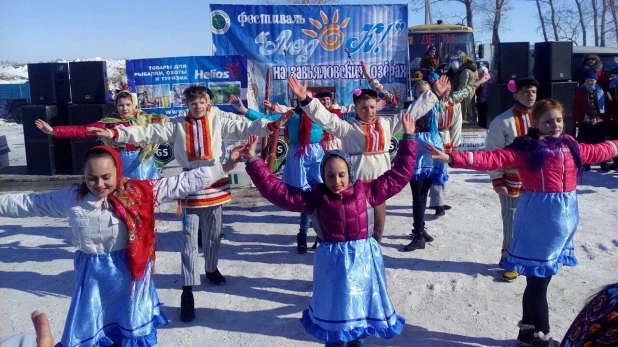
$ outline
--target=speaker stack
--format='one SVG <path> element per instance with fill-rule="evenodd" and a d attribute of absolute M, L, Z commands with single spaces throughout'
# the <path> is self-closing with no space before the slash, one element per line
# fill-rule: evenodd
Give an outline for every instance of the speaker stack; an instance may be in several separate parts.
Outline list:
<path fill-rule="evenodd" d="M 578 85 L 577 82 L 571 82 L 571 70 L 573 46 L 572 42 L 540 42 L 535 44 L 534 67 L 534 74 L 540 85 L 537 95 L 537 101 L 542 99 L 551 98 L 556 100 L 563 104 L 564 108 L 564 118 L 565 126 L 564 133 L 572 134 L 575 126 L 572 109 L 572 105 Z"/>
<path fill-rule="evenodd" d="M 70 139 L 56 139 L 41 132 L 35 125 L 35 119 L 41 119 L 53 126 L 68 125 L 68 104 L 71 100 L 69 77 L 69 67 L 67 63 L 41 63 L 39 64 L 28 64 L 28 71 L 30 86 L 31 101 L 33 105 L 26 106 L 22 108 L 23 125 L 28 173 L 32 175 L 43 175 L 68 174 L 72 173 L 70 154 Z"/>
<path fill-rule="evenodd" d="M 107 103 L 107 67 L 105 61 L 89 61 L 85 62 L 73 62 L 69 63 L 70 73 L 70 82 L 73 100 L 73 104 L 69 106 L 69 116 L 68 120 L 70 125 L 86 125 L 100 121 L 103 118 L 111 115 L 114 110 L 113 104 Z M 72 166 L 74 174 L 81 174 L 83 171 L 83 155 L 91 148 L 101 144 L 98 138 L 84 138 L 82 139 L 71 139 L 71 144 Z"/>
<path fill-rule="evenodd" d="M 79 125 L 86 125 L 97 121 L 113 112 L 113 105 L 107 103 L 107 77 L 105 61 L 88 62 L 50 63 L 28 64 L 28 70 L 32 105 L 25 106 L 22 110 L 28 174 L 34 175 L 81 174 L 83 154 L 92 147 L 101 143 L 96 138 L 80 139 L 64 139 L 46 135 L 37 128 L 34 123 L 36 119 L 41 119 L 52 126 Z"/>
<path fill-rule="evenodd" d="M 487 100 L 487 120 L 479 123 L 479 125 L 488 128 L 493 119 L 513 106 L 514 101 L 512 93 L 508 90 L 507 84 L 511 80 L 515 80 L 529 76 L 530 72 L 529 65 L 529 52 L 530 46 L 529 42 L 508 42 L 506 43 L 499 43 L 496 49 L 496 66 L 495 83 L 490 83 L 486 84 L 488 89 Z"/>

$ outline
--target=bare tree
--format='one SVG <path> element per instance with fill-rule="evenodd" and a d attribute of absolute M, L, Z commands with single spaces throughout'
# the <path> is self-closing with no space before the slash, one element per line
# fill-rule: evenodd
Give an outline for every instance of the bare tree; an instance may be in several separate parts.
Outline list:
<path fill-rule="evenodd" d="M 507 13 L 510 9 L 509 4 L 509 0 L 486 0 L 479 4 L 478 8 L 483 12 L 484 18 L 481 26 L 481 30 L 491 32 L 492 34 L 492 44 L 496 45 L 500 43 L 499 33 L 503 25 L 503 20 Z"/>
<path fill-rule="evenodd" d="M 599 41 L 598 20 L 598 13 L 597 0 L 591 0 L 592 10 L 593 15 L 594 35 L 594 40 L 595 46 L 599 46 Z"/>
<path fill-rule="evenodd" d="M 582 32 L 582 41 L 583 46 L 586 46 L 587 35 L 586 30 L 586 26 L 584 20 L 584 14 L 582 6 L 582 1 L 584 0 L 575 0 L 577 7 L 579 17 L 579 21 Z"/>
<path fill-rule="evenodd" d="M 610 12 L 612 15 L 613 19 L 614 35 L 616 39 L 616 44 L 618 48 L 618 7 L 617 2 L 613 0 L 609 0 L 609 4 Z"/>
<path fill-rule="evenodd" d="M 601 20 L 599 33 L 600 35 L 600 45 L 601 47 L 605 47 L 605 40 L 606 34 L 605 30 L 606 20 L 607 4 L 607 0 L 600 0 L 601 2 Z"/>
<path fill-rule="evenodd" d="M 548 3 L 550 8 L 551 22 L 554 35 L 554 39 L 555 41 L 559 41 L 558 30 L 558 25 L 556 21 L 556 10 L 554 6 L 554 0 L 548 0 Z"/>
<path fill-rule="evenodd" d="M 548 40 L 547 32 L 545 26 L 545 22 L 543 13 L 541 7 L 540 0 L 535 0 L 537 8 L 538 13 L 538 17 L 540 21 L 541 25 L 541 28 L 543 33 L 544 41 L 547 42 Z"/>

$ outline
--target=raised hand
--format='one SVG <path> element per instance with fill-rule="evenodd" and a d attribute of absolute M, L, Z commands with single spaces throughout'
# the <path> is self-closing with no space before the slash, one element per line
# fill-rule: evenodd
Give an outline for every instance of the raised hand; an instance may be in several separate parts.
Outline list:
<path fill-rule="evenodd" d="M 432 156 L 432 159 L 440 161 L 446 163 L 450 163 L 451 159 L 451 157 L 433 146 L 434 145 L 428 144 L 426 144 L 425 148 L 428 153 Z"/>
<path fill-rule="evenodd" d="M 246 115 L 248 112 L 248 110 L 237 96 L 233 94 L 231 94 L 229 98 L 229 102 L 234 109 L 241 114 Z"/>
<path fill-rule="evenodd" d="M 446 92 L 447 90 L 450 86 L 450 81 L 449 81 L 447 76 L 443 75 L 435 82 L 434 86 L 436 93 L 439 96 L 443 96 Z"/>
<path fill-rule="evenodd" d="M 236 166 L 238 162 L 242 160 L 242 153 L 245 147 L 244 143 L 243 145 L 236 146 L 231 152 L 226 163 L 222 165 L 223 169 L 225 172 L 229 172 L 233 170 Z"/>
<path fill-rule="evenodd" d="M 364 61 L 360 61 L 361 69 L 365 78 L 370 81 L 374 79 L 373 78 L 369 73 L 368 69 Z"/>
<path fill-rule="evenodd" d="M 53 135 L 53 129 L 49 124 L 44 121 L 40 119 L 36 119 L 38 120 L 35 120 L 35 126 L 39 129 L 46 134 L 51 135 Z"/>
<path fill-rule="evenodd" d="M 384 109 L 387 103 L 388 102 L 384 99 L 381 99 L 381 100 L 377 102 L 376 110 L 379 112 L 380 111 Z"/>
<path fill-rule="evenodd" d="M 415 130 L 415 123 L 414 119 L 412 115 L 408 113 L 406 113 L 402 115 L 402 119 L 401 120 L 403 128 L 404 134 L 414 134 Z"/>
<path fill-rule="evenodd" d="M 292 73 L 288 78 L 288 82 L 290 87 L 292 91 L 298 99 L 299 101 L 303 101 L 306 99 L 307 87 L 307 82 L 306 80 L 301 84 Z"/>
<path fill-rule="evenodd" d="M 285 113 L 276 121 L 275 121 L 277 128 L 279 128 L 283 127 L 288 120 L 292 118 L 295 112 L 293 109 L 291 109 Z"/>
<path fill-rule="evenodd" d="M 86 130 L 89 134 L 104 138 L 112 138 L 112 133 L 108 130 L 95 127 L 87 127 Z"/>
<path fill-rule="evenodd" d="M 248 159 L 256 156 L 256 152 L 258 140 L 258 136 L 254 135 L 250 135 L 247 139 L 243 152 L 243 156 L 244 156 Z"/>

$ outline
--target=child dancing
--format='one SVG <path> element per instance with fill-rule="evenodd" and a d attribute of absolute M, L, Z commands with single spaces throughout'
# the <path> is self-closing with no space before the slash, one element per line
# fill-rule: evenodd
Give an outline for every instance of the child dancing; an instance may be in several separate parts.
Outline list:
<path fill-rule="evenodd" d="M 304 311 L 301 321 L 307 332 L 325 342 L 327 346 L 343 346 L 344 342 L 349 346 L 361 346 L 364 337 L 392 338 L 402 330 L 405 320 L 397 315 L 387 292 L 386 278 L 380 246 L 372 236 L 373 229 L 369 226 L 374 208 L 399 192 L 406 186 L 412 175 L 417 147 L 414 137 L 414 122 L 411 115 L 405 115 L 401 118 L 405 134 L 392 168 L 370 183 L 357 180 L 349 156 L 342 151 L 334 150 L 326 154 L 321 164 L 321 172 L 324 183 L 314 186 L 310 192 L 284 184 L 269 171 L 265 162 L 255 156 L 255 139 L 251 139 L 248 154 L 252 159 L 246 164 L 246 170 L 262 195 L 272 203 L 285 209 L 310 215 L 317 235 L 324 240 L 316 250 L 313 275 L 314 289 L 310 307 Z"/>

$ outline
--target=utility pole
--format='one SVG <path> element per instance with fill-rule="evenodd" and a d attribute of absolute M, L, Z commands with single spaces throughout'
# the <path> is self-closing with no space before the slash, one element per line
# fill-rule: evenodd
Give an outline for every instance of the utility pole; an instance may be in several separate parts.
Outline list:
<path fill-rule="evenodd" d="M 433 22 L 430 0 L 425 0 L 425 24 L 432 24 Z"/>

